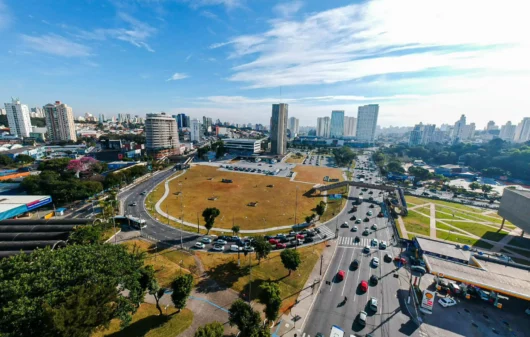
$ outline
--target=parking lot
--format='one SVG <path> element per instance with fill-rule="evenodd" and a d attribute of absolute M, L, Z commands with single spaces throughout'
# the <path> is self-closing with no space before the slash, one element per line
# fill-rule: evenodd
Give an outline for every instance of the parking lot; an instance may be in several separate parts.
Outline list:
<path fill-rule="evenodd" d="M 310 153 L 307 157 L 302 164 L 305 165 L 310 165 L 324 167 L 336 167 L 335 162 L 333 157 L 329 156 L 325 156 L 318 154 L 314 153 Z"/>
<path fill-rule="evenodd" d="M 279 163 L 255 162 L 243 160 L 238 161 L 230 163 L 223 163 L 219 166 L 221 170 L 252 174 L 272 175 L 282 177 L 290 177 L 292 168 L 295 167 L 295 164 L 291 164 L 280 162 Z"/>

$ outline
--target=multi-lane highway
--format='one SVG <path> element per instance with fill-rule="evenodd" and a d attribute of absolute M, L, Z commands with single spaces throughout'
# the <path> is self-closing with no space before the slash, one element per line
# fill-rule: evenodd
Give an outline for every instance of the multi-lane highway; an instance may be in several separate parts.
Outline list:
<path fill-rule="evenodd" d="M 324 278 L 325 283 L 321 286 L 321 291 L 314 303 L 311 311 L 302 328 L 301 337 L 315 337 L 319 332 L 327 336 L 333 324 L 339 326 L 345 331 L 345 335 L 364 336 L 369 334 L 375 337 L 380 336 L 391 337 L 403 335 L 411 335 L 411 331 L 405 331 L 401 328 L 409 322 L 409 318 L 401 312 L 398 296 L 399 286 L 399 280 L 393 276 L 397 266 L 393 261 L 385 261 L 385 254 L 390 254 L 394 258 L 400 249 L 390 246 L 385 249 L 371 245 L 372 239 L 383 240 L 390 244 L 392 240 L 392 229 L 388 224 L 387 217 L 377 217 L 382 199 L 377 190 L 373 190 L 374 202 L 365 201 L 361 205 L 357 205 L 357 211 L 350 213 L 355 199 L 363 192 L 364 200 L 368 199 L 370 190 L 364 192 L 360 188 L 350 187 L 350 200 L 346 208 L 338 217 L 339 232 L 337 250 Z M 376 311 L 369 309 L 369 302 L 371 297 L 376 297 L 379 306 Z M 365 311 L 367 315 L 365 326 L 359 324 L 358 319 L 360 311 Z M 360 286 L 361 281 L 366 281 L 369 285 L 367 291 L 361 291 Z M 375 274 L 378 280 L 377 284 L 371 283 L 369 278 Z M 356 224 L 351 219 L 352 215 L 361 220 L 361 224 Z M 372 262 L 374 257 L 379 258 L 379 266 L 375 267 Z M 348 228 L 341 228 L 340 224 L 348 221 Z M 341 269 L 344 273 L 343 279 L 339 279 L 338 274 Z M 359 262 L 359 267 L 354 268 L 353 263 L 354 259 Z M 354 232 L 350 230 L 355 224 L 359 231 Z M 328 224 L 334 232 L 337 224 Z M 362 251 L 366 245 L 370 246 L 369 252 Z M 362 235 L 365 228 L 369 231 L 369 235 Z M 376 223 L 378 230 L 370 229 Z M 355 170 L 354 176 L 363 172 Z M 372 210 L 372 217 L 366 214 Z M 364 217 L 368 217 L 369 221 L 365 222 Z M 372 180 L 378 179 L 375 174 Z"/>

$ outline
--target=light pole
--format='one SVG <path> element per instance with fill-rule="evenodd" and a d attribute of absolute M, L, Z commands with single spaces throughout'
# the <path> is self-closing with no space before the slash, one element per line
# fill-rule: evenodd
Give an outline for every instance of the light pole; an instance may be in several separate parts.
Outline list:
<path fill-rule="evenodd" d="M 296 226 L 297 224 L 297 209 L 298 193 L 298 186 L 296 186 L 295 197 L 295 213 L 294 220 Z"/>
<path fill-rule="evenodd" d="M 181 239 L 180 238 L 181 244 L 181 249 L 183 249 L 183 187 L 182 183 L 179 183 L 179 184 L 181 188 L 180 194 L 181 200 L 181 229 L 180 233 Z"/>

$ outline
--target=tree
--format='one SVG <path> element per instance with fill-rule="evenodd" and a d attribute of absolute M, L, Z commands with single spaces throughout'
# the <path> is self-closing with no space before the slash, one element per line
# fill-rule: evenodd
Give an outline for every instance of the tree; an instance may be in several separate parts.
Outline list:
<path fill-rule="evenodd" d="M 205 226 L 207 230 L 207 234 L 209 234 L 210 229 L 213 228 L 214 222 L 215 222 L 215 218 L 220 215 L 220 210 L 214 207 L 215 208 L 207 208 L 203 211 L 202 215 L 204 219 L 205 223 Z"/>
<path fill-rule="evenodd" d="M 25 164 L 32 163 L 36 160 L 34 158 L 28 155 L 23 154 L 19 154 L 15 159 L 15 162 L 18 163 Z"/>
<path fill-rule="evenodd" d="M 253 310 L 248 303 L 245 302 L 240 299 L 234 301 L 229 309 L 229 324 L 232 326 L 236 325 L 240 331 L 240 337 L 249 337 L 253 336 L 253 335 L 260 325 L 260 317 L 259 313 Z"/>
<path fill-rule="evenodd" d="M 297 270 L 301 262 L 300 255 L 298 251 L 291 249 L 286 249 L 282 251 L 280 255 L 282 263 L 283 264 L 285 268 L 289 270 L 289 276 L 293 270 Z"/>
<path fill-rule="evenodd" d="M 265 312 L 266 318 L 270 321 L 274 321 L 277 319 L 282 302 L 280 294 L 280 289 L 278 284 L 273 282 L 267 282 L 260 285 L 260 293 L 259 298 L 261 302 L 266 305 Z"/>
<path fill-rule="evenodd" d="M 256 255 L 256 258 L 258 259 L 258 263 L 259 265 L 262 258 L 267 258 L 267 257 L 271 251 L 271 246 L 269 242 L 262 236 L 259 236 L 255 238 L 254 243 L 254 247 Z"/>
<path fill-rule="evenodd" d="M 30 254 L 22 254 L 0 260 L 0 307 L 2 311 L 0 318 L 0 336 L 50 337 L 55 336 L 63 337 L 70 336 L 89 337 L 98 327 L 109 323 L 112 318 L 119 318 L 125 326 L 131 321 L 131 314 L 136 311 L 143 298 L 145 290 L 141 285 L 140 281 L 144 267 L 143 255 L 129 253 L 122 245 L 68 245 L 64 248 L 53 251 L 49 248 L 36 250 Z"/>
<path fill-rule="evenodd" d="M 234 225 L 231 229 L 234 235 L 238 235 L 238 234 L 240 231 L 240 226 L 236 225 Z"/>
<path fill-rule="evenodd" d="M 399 161 L 392 161 L 387 164 L 387 169 L 389 172 L 402 174 L 405 173 L 405 169 L 404 169 Z"/>
<path fill-rule="evenodd" d="M 262 326 L 255 327 L 257 328 L 253 330 L 251 336 L 249 337 L 271 337 L 271 333 L 269 328 L 261 325 Z"/>
<path fill-rule="evenodd" d="M 184 274 L 176 277 L 171 285 L 172 291 L 171 298 L 175 306 L 179 311 L 185 307 L 188 297 L 191 292 L 193 285 L 193 276 L 190 274 Z"/>
<path fill-rule="evenodd" d="M 305 219 L 306 223 L 309 224 L 310 224 L 313 219 L 312 216 L 306 216 Z"/>
<path fill-rule="evenodd" d="M 77 244 L 84 245 L 101 243 L 101 237 L 103 232 L 100 225 L 80 225 L 75 227 L 74 231 L 73 231 L 68 240 L 68 244 Z"/>
<path fill-rule="evenodd" d="M 143 285 L 154 298 L 155 299 L 156 307 L 159 311 L 160 316 L 164 315 L 159 302 L 167 289 L 160 287 L 160 286 L 154 274 L 155 273 L 154 269 L 152 265 L 147 265 L 143 272 L 143 276 L 141 282 Z"/>
<path fill-rule="evenodd" d="M 52 159 L 44 161 L 40 163 L 38 169 L 41 171 L 49 170 L 50 171 L 54 171 L 59 173 L 65 170 L 68 165 L 68 163 L 73 159 L 67 158 L 59 158 L 57 159 Z"/>
<path fill-rule="evenodd" d="M 432 177 L 432 175 L 428 170 L 421 167 L 412 166 L 408 168 L 408 173 L 414 176 L 416 181 L 419 181 L 428 179 Z"/>
<path fill-rule="evenodd" d="M 84 172 L 92 168 L 97 162 L 94 158 L 90 157 L 84 157 L 79 160 L 72 160 L 68 163 L 67 170 L 74 171 L 77 178 L 79 178 L 79 176 L 80 172 Z"/>
<path fill-rule="evenodd" d="M 0 166 L 8 166 L 13 165 L 14 162 L 12 158 L 6 155 L 0 155 Z"/>
<path fill-rule="evenodd" d="M 484 184 L 480 186 L 481 190 L 485 193 L 488 193 L 492 191 L 493 189 L 494 188 L 490 185 Z"/>
<path fill-rule="evenodd" d="M 215 321 L 200 327 L 199 327 L 195 333 L 194 337 L 223 337 L 224 335 L 224 328 L 222 323 Z"/>
<path fill-rule="evenodd" d="M 474 191 L 474 190 L 482 188 L 481 187 L 481 185 L 477 182 L 471 182 L 473 183 L 469 184 L 469 188 Z"/>
<path fill-rule="evenodd" d="M 324 201 L 320 201 L 320 203 L 316 206 L 315 210 L 319 217 L 320 217 L 324 214 L 326 203 Z"/>

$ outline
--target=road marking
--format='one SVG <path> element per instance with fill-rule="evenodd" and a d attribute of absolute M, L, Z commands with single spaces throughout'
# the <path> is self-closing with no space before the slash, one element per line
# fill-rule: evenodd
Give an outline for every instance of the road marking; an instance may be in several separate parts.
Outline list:
<path fill-rule="evenodd" d="M 334 280 L 335 278 L 337 273 L 340 269 L 340 265 L 342 260 L 344 256 L 345 251 L 343 251 L 343 253 L 339 262 L 337 271 L 334 276 Z M 332 281 L 330 289 L 330 293 L 332 289 L 334 284 L 336 283 L 333 281 Z"/>
<path fill-rule="evenodd" d="M 363 255 L 361 252 L 361 258 L 358 269 L 356 270 L 359 270 L 361 265 L 362 265 Z M 356 283 L 354 284 L 358 284 L 359 277 L 360 273 L 360 270 L 357 274 L 357 275 Z M 355 303 L 356 295 L 356 291 L 354 294 L 354 301 Z"/>
<path fill-rule="evenodd" d="M 350 267 L 348 266 L 346 277 L 341 295 L 342 297 L 344 293 L 344 292 L 347 282 L 350 271 Z M 350 261 L 350 265 L 353 260 L 354 255 L 355 251 L 353 249 L 352 254 Z"/>

